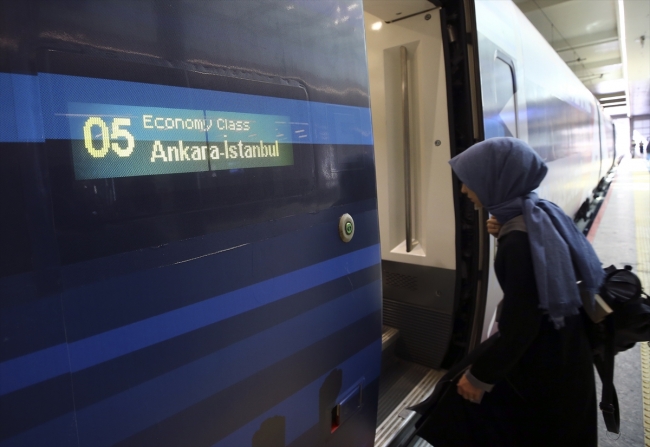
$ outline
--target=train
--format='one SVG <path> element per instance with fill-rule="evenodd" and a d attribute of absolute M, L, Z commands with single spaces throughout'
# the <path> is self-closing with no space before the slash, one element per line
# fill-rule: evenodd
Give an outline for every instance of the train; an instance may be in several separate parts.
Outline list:
<path fill-rule="evenodd" d="M 406 2 L 369 0 L 264 0 L 198 2 L 190 0 L 9 0 L 0 2 L 0 408 L 0 446 L 348 446 L 398 445 L 412 429 L 417 415 L 403 408 L 426 396 L 443 370 L 459 360 L 491 332 L 499 291 L 491 269 L 495 246 L 485 231 L 486 211 L 476 209 L 463 197 L 446 161 L 476 142 L 495 136 L 513 136 L 526 140 L 547 161 L 550 173 L 538 191 L 574 216 L 588 203 L 614 163 L 614 127 L 596 101 L 511 2 L 426 0 Z"/>

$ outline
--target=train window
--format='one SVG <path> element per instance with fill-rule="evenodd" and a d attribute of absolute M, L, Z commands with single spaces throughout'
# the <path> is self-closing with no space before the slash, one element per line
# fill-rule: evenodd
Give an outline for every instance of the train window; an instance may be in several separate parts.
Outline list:
<path fill-rule="evenodd" d="M 45 56 L 45 74 L 39 76 L 44 107 L 49 176 L 52 192 L 53 209 L 61 263 L 66 264 L 137 249 L 156 246 L 229 228 L 284 217 L 301 197 L 315 188 L 314 148 L 300 136 L 311 133 L 306 92 L 303 88 L 236 79 L 176 69 L 151 69 L 144 64 L 50 52 Z M 94 74 L 117 74 L 116 79 L 101 79 Z"/>
<path fill-rule="evenodd" d="M 518 137 L 518 132 L 515 78 L 513 68 L 507 61 L 500 57 L 496 57 L 494 65 L 494 77 L 497 108 L 502 111 L 499 114 L 505 125 L 506 136 Z"/>

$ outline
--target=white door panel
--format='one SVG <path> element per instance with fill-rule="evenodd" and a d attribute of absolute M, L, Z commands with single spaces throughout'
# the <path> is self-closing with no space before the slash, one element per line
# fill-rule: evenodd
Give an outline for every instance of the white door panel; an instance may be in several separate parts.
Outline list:
<path fill-rule="evenodd" d="M 455 224 L 451 170 L 448 164 L 450 149 L 444 59 L 438 10 L 422 14 L 382 26 L 378 31 L 370 27 L 381 20 L 366 12 L 365 17 L 377 178 L 382 258 L 386 260 L 456 270 Z M 400 47 L 404 46 L 408 51 L 411 170 L 412 230 L 414 246 L 411 252 L 406 251 L 406 225 L 402 95 Z"/>

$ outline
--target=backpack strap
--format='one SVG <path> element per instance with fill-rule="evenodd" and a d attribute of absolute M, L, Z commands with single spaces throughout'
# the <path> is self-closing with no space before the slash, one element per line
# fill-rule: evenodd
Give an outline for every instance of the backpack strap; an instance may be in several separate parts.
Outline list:
<path fill-rule="evenodd" d="M 620 416 L 617 396 L 613 381 L 614 375 L 614 357 L 615 353 L 614 338 L 614 315 L 609 315 L 605 320 L 604 324 L 607 335 L 602 354 L 594 355 L 594 362 L 602 383 L 602 390 L 600 407 L 607 430 L 607 431 L 620 434 Z"/>
<path fill-rule="evenodd" d="M 523 215 L 519 215 L 511 219 L 501 226 L 497 239 L 499 239 L 509 233 L 513 231 L 518 231 L 527 232 L 527 230 Z"/>

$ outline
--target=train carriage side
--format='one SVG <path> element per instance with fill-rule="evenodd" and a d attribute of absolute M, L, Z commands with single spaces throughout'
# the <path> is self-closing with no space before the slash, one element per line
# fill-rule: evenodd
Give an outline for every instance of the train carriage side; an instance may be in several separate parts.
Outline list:
<path fill-rule="evenodd" d="M 595 192 L 613 165 L 614 157 L 613 123 L 605 115 L 594 97 L 527 19 L 514 3 L 479 0 L 475 2 L 479 45 L 481 87 L 484 116 L 485 137 L 514 136 L 527 141 L 547 163 L 549 171 L 538 191 L 540 197 L 556 202 L 568 215 L 579 217 L 588 209 Z M 494 324 L 496 305 L 501 295 L 494 273 L 490 268 L 489 290 L 484 318 L 482 338 L 487 337 Z M 495 247 L 494 241 L 490 248 L 493 259 Z"/>
<path fill-rule="evenodd" d="M 381 347 L 381 297 L 379 232 L 361 0 L 290 2 L 278 1 L 30 1 L 0 3 L 0 329 L 0 445 L 84 446 L 123 445 L 371 446 L 374 440 Z M 351 215 L 355 227 L 340 222 L 343 214 Z"/>

